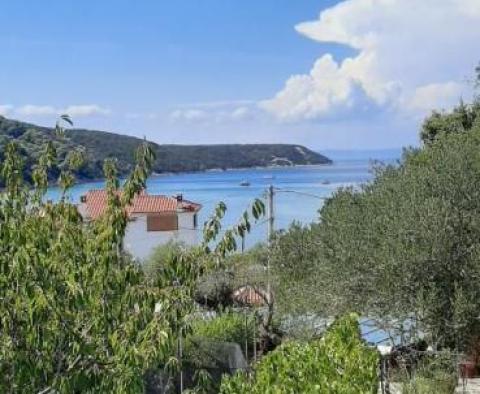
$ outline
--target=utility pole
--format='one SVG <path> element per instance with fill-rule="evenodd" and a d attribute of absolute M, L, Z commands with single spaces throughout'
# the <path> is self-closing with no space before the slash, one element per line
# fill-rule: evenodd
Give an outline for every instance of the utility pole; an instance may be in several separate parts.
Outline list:
<path fill-rule="evenodd" d="M 270 185 L 267 191 L 267 239 L 268 244 L 267 267 L 267 294 L 268 302 L 271 303 L 271 294 L 270 273 L 270 263 L 271 243 L 274 231 L 274 202 L 273 204 L 274 196 L 274 189 L 273 185 Z"/>
<path fill-rule="evenodd" d="M 273 202 L 274 198 L 274 189 L 273 185 L 270 185 L 267 191 L 267 218 L 268 222 L 267 231 L 267 241 L 269 245 L 270 245 L 272 237 L 273 237 L 274 229 L 274 206 Z"/>

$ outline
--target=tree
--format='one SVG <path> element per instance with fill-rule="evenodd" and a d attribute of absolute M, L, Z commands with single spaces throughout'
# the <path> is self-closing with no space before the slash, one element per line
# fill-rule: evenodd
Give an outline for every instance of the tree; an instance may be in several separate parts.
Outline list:
<path fill-rule="evenodd" d="M 174 315 L 171 308 L 171 300 L 177 290 L 173 288 L 146 286 L 142 272 L 119 253 L 126 222 L 124 207 L 144 185 L 153 156 L 147 145 L 143 146 L 137 154 L 137 166 L 125 184 L 122 198 L 116 192 L 118 185 L 113 161 L 105 164 L 109 202 L 107 213 L 101 220 L 90 225 L 84 224 L 75 206 L 68 201 L 66 192 L 73 182 L 72 172 L 79 164 L 80 155 L 73 151 L 68 160 L 68 167 L 61 172 L 59 182 L 65 194 L 57 205 L 44 200 L 48 179 L 47 172 L 55 163 L 56 153 L 52 142 L 47 145 L 33 173 L 35 190 L 28 190 L 22 179 L 22 164 L 15 142 L 7 146 L 1 173 L 7 187 L 0 200 L 1 225 L 0 230 L 0 317 L 0 387 L 7 392 L 88 392 L 99 391 L 124 392 L 141 391 L 144 369 L 165 359 L 171 352 L 171 334 Z M 164 305 L 163 313 L 155 313 L 155 305 L 158 301 Z"/>
<path fill-rule="evenodd" d="M 322 256 L 318 269 L 322 279 L 322 285 L 333 310 L 357 310 L 372 317 L 408 320 L 418 323 L 434 344 L 456 348 L 463 348 L 480 333 L 478 316 L 480 293 L 478 282 L 480 275 L 480 128 L 477 124 L 467 133 L 443 134 L 422 150 L 407 151 L 400 166 L 379 169 L 374 180 L 360 189 L 343 189 L 336 193 L 321 210 L 321 222 L 317 239 Z"/>
<path fill-rule="evenodd" d="M 443 134 L 458 133 L 469 132 L 475 124 L 479 122 L 480 116 L 480 102 L 478 98 L 471 104 L 466 104 L 462 101 L 450 112 L 442 112 L 434 111 L 423 123 L 420 135 L 422 141 L 426 144 L 430 144 L 434 142 L 436 138 Z"/>
<path fill-rule="evenodd" d="M 473 102 L 466 105 L 462 98 L 459 104 L 450 111 L 445 112 L 433 111 L 431 115 L 424 120 L 420 134 L 421 141 L 427 145 L 433 143 L 435 139 L 443 134 L 458 133 L 469 132 L 476 125 L 480 122 L 480 64 L 474 69 L 474 78 L 472 82 L 474 92 Z"/>
<path fill-rule="evenodd" d="M 321 313 L 324 309 L 325 299 L 319 285 L 318 270 L 320 255 L 316 233 L 317 224 L 313 223 L 307 226 L 293 222 L 287 231 L 277 233 L 272 242 L 270 256 L 277 312 L 282 315 L 288 315 L 292 320 L 294 316 L 312 312 Z"/>

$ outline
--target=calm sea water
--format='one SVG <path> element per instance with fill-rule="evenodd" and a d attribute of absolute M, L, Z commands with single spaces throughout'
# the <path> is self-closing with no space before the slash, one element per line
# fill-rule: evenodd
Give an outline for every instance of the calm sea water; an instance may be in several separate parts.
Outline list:
<path fill-rule="evenodd" d="M 309 223 L 318 219 L 318 211 L 322 206 L 324 198 L 331 196 L 334 191 L 341 187 L 367 182 L 372 178 L 371 167 L 373 159 L 388 163 L 394 163 L 400 156 L 400 151 L 379 151 L 375 152 L 333 152 L 326 154 L 334 160 L 333 165 L 315 166 L 303 166 L 287 168 L 269 168 L 203 172 L 156 176 L 148 180 L 148 193 L 171 195 L 182 193 L 185 199 L 203 204 L 198 223 L 203 223 L 212 212 L 216 204 L 221 200 L 227 204 L 227 214 L 224 221 L 224 228 L 235 223 L 254 198 L 263 198 L 269 184 L 279 189 L 274 195 L 275 229 L 286 228 L 293 221 Z M 266 239 L 266 224 L 261 220 L 253 229 L 247 240 L 247 247 Z M 91 189 L 104 187 L 104 182 L 92 182 L 75 186 L 70 193 L 71 200 L 78 202 L 82 194 Z M 56 200 L 59 196 L 59 190 L 51 187 L 47 197 Z M 248 181 L 251 186 L 240 186 L 242 181 Z"/>

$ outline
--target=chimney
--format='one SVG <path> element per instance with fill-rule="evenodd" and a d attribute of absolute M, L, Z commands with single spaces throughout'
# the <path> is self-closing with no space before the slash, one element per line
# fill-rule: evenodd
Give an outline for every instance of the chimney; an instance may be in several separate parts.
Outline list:
<path fill-rule="evenodd" d="M 177 201 L 178 202 L 182 202 L 183 200 L 183 195 L 181 193 L 177 193 L 175 196 L 175 197 Z"/>
<path fill-rule="evenodd" d="M 87 201 L 87 196 L 85 195 L 81 195 L 80 198 L 80 202 L 82 203 L 86 203 Z"/>

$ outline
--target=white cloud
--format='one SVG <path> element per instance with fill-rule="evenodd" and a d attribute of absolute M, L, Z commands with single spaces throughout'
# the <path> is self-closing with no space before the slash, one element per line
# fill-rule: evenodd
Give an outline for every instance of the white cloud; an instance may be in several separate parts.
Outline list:
<path fill-rule="evenodd" d="M 330 54 L 326 54 L 316 61 L 309 75 L 297 75 L 290 77 L 287 81 L 284 89 L 276 95 L 274 99 L 263 102 L 261 106 L 277 115 L 283 119 L 294 119 L 299 117 L 308 118 L 315 118 L 320 116 L 326 114 L 334 108 L 341 105 L 346 106 L 350 106 L 352 93 L 355 87 L 355 81 L 339 67 Z"/>
<path fill-rule="evenodd" d="M 463 85 L 453 82 L 448 82 L 446 83 L 436 83 L 423 86 L 416 89 L 410 100 L 408 100 L 407 104 L 413 111 L 427 112 L 436 109 L 441 109 L 448 108 L 457 103 L 461 97 Z"/>
<path fill-rule="evenodd" d="M 236 101 L 225 101 L 202 103 L 193 104 L 189 106 L 185 105 L 178 108 L 170 113 L 170 119 L 175 122 L 182 123 L 192 123 L 215 124 L 247 121 L 254 118 L 258 113 L 257 103 L 255 101 L 245 100 L 238 100 Z"/>
<path fill-rule="evenodd" d="M 213 109 L 224 108 L 230 108 L 240 106 L 247 106 L 251 105 L 256 104 L 257 100 L 240 99 L 236 100 L 211 101 L 200 102 L 181 105 L 180 108 L 193 108 L 191 107 L 199 108 L 204 108 L 208 109 L 209 108 Z"/>
<path fill-rule="evenodd" d="M 19 115 L 28 116 L 39 116 L 54 115 L 58 114 L 58 110 L 51 106 L 31 105 L 24 105 L 24 106 L 17 108 L 16 111 Z"/>
<path fill-rule="evenodd" d="M 2 116 L 6 116 L 12 111 L 13 107 L 14 106 L 10 105 L 4 104 L 6 105 L 0 105 L 0 115 Z"/>
<path fill-rule="evenodd" d="M 358 50 L 357 54 L 337 63 L 331 54 L 325 54 L 316 61 L 309 74 L 296 75 L 289 78 L 283 89 L 272 98 L 261 102 L 260 106 L 280 119 L 295 120 L 318 118 L 345 110 L 353 110 L 367 101 L 373 105 L 400 111 L 425 110 L 439 103 L 451 105 L 452 101 L 468 89 L 460 84 L 472 73 L 479 59 L 480 47 L 480 0 L 347 0 L 321 12 L 318 20 L 297 25 L 296 30 L 305 36 L 316 41 L 342 44 Z"/>
<path fill-rule="evenodd" d="M 240 107 L 239 107 L 233 110 L 230 115 L 232 119 L 237 120 L 241 120 L 248 119 L 252 114 L 250 109 L 244 106 Z"/>
<path fill-rule="evenodd" d="M 97 115 L 108 115 L 112 112 L 108 109 L 97 105 L 70 105 L 61 112 L 68 114 L 72 117 L 81 117 Z"/>
<path fill-rule="evenodd" d="M 133 112 L 129 112 L 125 114 L 125 118 L 129 120 L 154 120 L 158 118 L 159 116 L 160 115 L 154 112 L 141 113 Z"/>
<path fill-rule="evenodd" d="M 64 108 L 58 108 L 47 105 L 33 105 L 29 104 L 15 108 L 15 113 L 18 115 L 31 117 L 42 116 L 58 116 L 62 114 L 67 114 L 74 118 L 94 116 L 103 116 L 108 115 L 112 112 L 108 109 L 95 104 L 79 105 L 71 105 Z M 14 107 L 10 107 L 9 111 L 13 111 Z"/>
<path fill-rule="evenodd" d="M 209 114 L 205 111 L 197 109 L 189 109 L 181 110 L 183 109 L 179 109 L 172 112 L 171 115 L 172 120 L 177 121 L 184 121 L 188 122 L 195 121 L 202 121 L 207 119 Z"/>

